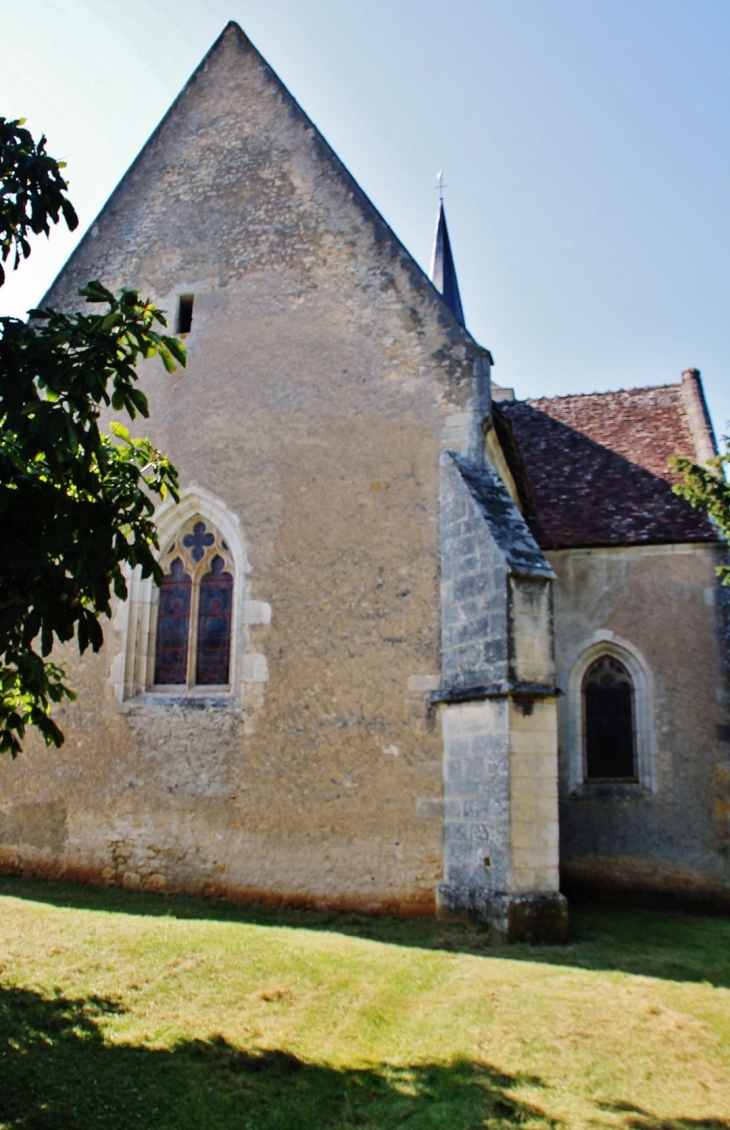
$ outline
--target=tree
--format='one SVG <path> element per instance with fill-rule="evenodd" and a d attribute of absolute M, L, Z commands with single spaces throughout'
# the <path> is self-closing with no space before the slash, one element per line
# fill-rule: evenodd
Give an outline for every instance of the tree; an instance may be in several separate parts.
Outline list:
<path fill-rule="evenodd" d="M 51 705 L 74 696 L 62 667 L 47 658 L 56 643 L 77 639 L 79 651 L 98 651 L 104 641 L 100 618 L 110 616 L 112 593 L 123 600 L 127 594 L 125 571 L 136 566 L 159 583 L 162 575 L 153 551 L 157 544 L 154 496 L 178 498 L 176 468 L 146 439 L 134 439 L 122 423 L 112 422 L 110 436 L 99 431 L 100 412 L 108 407 L 131 418 L 148 416 L 147 399 L 137 384 L 136 363 L 158 354 L 169 372 L 187 361 L 181 342 L 158 331 L 166 327 L 165 313 L 129 289 L 117 297 L 95 281 L 79 291 L 90 311 L 65 315 L 49 307 L 31 312 L 29 322 L 0 316 L 0 615 L 0 752 L 19 753 L 27 725 L 38 728 L 47 745 L 61 746 L 64 735 L 50 716 Z M 58 162 L 45 152 L 45 136 L 36 144 L 21 120 L 0 119 L 0 265 L 14 254 L 14 268 L 31 253 L 28 234 L 46 232 L 63 217 L 70 230 L 78 224 Z"/>
<path fill-rule="evenodd" d="M 730 467 L 730 437 L 723 437 L 725 451 L 702 464 L 693 461 L 684 457 L 674 457 L 671 461 L 672 465 L 683 477 L 682 481 L 673 487 L 674 492 L 689 501 L 692 506 L 705 512 L 713 521 L 724 538 L 730 542 L 730 483 L 727 478 Z M 730 564 L 723 564 L 716 569 L 723 585 L 730 585 Z"/>

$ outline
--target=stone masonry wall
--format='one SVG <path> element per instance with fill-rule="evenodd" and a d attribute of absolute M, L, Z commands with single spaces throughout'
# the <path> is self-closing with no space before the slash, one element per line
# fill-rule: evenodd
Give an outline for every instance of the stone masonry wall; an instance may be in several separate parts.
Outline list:
<path fill-rule="evenodd" d="M 504 698 L 450 705 L 440 710 L 444 744 L 445 842 L 444 881 L 451 886 L 472 891 L 473 909 L 486 913 L 489 896 L 497 892 L 507 892 L 511 889 L 509 701 Z"/>
<path fill-rule="evenodd" d="M 561 871 L 568 890 L 595 895 L 616 892 L 646 900 L 653 897 L 717 909 L 730 907 L 730 775 L 727 676 L 723 668 L 723 617 L 715 566 L 720 560 L 720 547 L 689 545 L 560 551 L 548 555 L 556 572 L 555 603 L 558 681 L 567 692 L 573 669 L 587 649 L 611 647 L 634 664 L 641 694 L 647 699 L 646 771 L 640 785 L 586 786 L 581 785 L 582 743 L 579 693 L 560 700 Z"/>
<path fill-rule="evenodd" d="M 444 686 L 454 688 L 506 684 L 508 677 L 508 644 L 506 595 L 508 566 L 493 537 L 473 496 L 466 486 L 452 454 L 447 452 L 442 455 L 440 519 L 441 537 L 442 667 Z"/>
<path fill-rule="evenodd" d="M 510 701 L 510 755 L 509 759 L 511 816 L 510 827 L 511 879 L 509 890 L 516 895 L 559 891 L 558 769 L 557 762 L 557 713 L 554 699 L 530 702 L 528 709 L 519 699 Z"/>
<path fill-rule="evenodd" d="M 78 305 L 77 288 L 94 277 L 113 289 L 136 287 L 175 315 L 180 294 L 194 294 L 188 369 L 167 377 L 156 360 L 140 370 L 152 415 L 139 426 L 179 467 L 183 490 L 214 504 L 218 526 L 228 514 L 246 551 L 245 604 L 268 612 L 241 625 L 238 683 L 216 698 L 142 690 L 119 703 L 119 688 L 136 686 L 118 673 L 145 669 L 123 653 L 131 638 L 118 609 L 99 656 L 62 654 L 79 700 L 57 713 L 68 740 L 58 753 L 31 741 L 17 762 L 0 762 L 0 867 L 144 887 L 298 903 L 431 913 L 442 870 L 441 738 L 429 722 L 424 692 L 440 678 L 438 458 L 446 425 L 467 415 L 478 349 L 290 96 L 239 31 L 230 26 L 175 104 L 71 259 L 47 298 L 62 309 Z"/>

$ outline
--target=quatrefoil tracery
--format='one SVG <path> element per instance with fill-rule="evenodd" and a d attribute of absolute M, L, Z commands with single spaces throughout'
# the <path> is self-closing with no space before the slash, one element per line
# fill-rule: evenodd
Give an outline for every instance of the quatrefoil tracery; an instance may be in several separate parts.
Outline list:
<path fill-rule="evenodd" d="M 196 516 L 182 526 L 173 540 L 166 548 L 160 560 L 164 573 L 184 574 L 194 580 L 207 573 L 234 573 L 233 562 L 229 547 L 212 525 L 204 521 L 200 516 Z"/>

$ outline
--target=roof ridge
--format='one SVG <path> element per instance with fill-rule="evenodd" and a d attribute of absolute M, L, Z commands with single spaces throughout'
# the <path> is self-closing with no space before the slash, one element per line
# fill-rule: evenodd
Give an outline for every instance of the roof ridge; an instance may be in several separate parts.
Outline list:
<path fill-rule="evenodd" d="M 527 397 L 522 400 L 516 400 L 515 403 L 538 403 L 544 401 L 562 400 L 595 397 L 609 396 L 621 393 L 628 393 L 645 392 L 662 389 L 674 389 L 680 392 L 682 387 L 681 382 L 668 382 L 660 384 L 636 386 L 625 388 L 588 392 L 582 392 L 559 394 L 552 396 Z"/>

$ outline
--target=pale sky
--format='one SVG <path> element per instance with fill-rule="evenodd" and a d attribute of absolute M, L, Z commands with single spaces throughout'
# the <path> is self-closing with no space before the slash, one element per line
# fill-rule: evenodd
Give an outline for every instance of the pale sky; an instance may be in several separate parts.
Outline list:
<path fill-rule="evenodd" d="M 47 133 L 49 152 L 67 161 L 71 196 L 85 230 L 227 20 L 236 19 L 343 160 L 414 257 L 428 270 L 437 207 L 436 172 L 445 168 L 447 214 L 468 328 L 496 357 L 495 380 L 527 397 L 675 382 L 689 365 L 701 369 L 717 432 L 725 431 L 730 417 L 730 233 L 726 219 L 730 191 L 730 3 L 723 0 L 356 0 L 23 0 L 0 0 L 0 115 L 26 118 L 34 134 Z M 31 258 L 0 292 L 0 313 L 20 314 L 38 302 L 77 240 L 59 229 L 35 245 Z"/>

